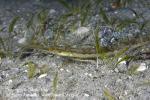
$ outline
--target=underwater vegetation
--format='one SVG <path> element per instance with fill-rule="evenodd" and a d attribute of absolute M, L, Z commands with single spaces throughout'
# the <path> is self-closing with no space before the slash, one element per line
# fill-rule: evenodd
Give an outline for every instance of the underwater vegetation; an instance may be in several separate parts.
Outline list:
<path fill-rule="evenodd" d="M 52 53 L 57 55 L 76 58 L 81 58 L 85 59 L 98 57 L 102 59 L 107 58 L 109 58 L 107 54 L 106 53 L 114 51 L 114 48 L 117 48 L 118 45 L 123 49 L 124 50 L 117 53 L 115 58 L 119 57 L 122 54 L 128 51 L 128 49 L 124 49 L 127 45 L 129 49 L 129 42 L 127 41 L 130 41 L 130 45 L 131 47 L 131 43 L 135 44 L 143 37 L 140 35 L 133 40 L 127 38 L 129 37 L 125 35 L 125 31 L 126 27 L 134 25 L 138 26 L 139 31 L 142 32 L 147 25 L 149 25 L 149 21 L 143 21 L 145 22 L 139 24 L 138 19 L 141 18 L 145 20 L 143 16 L 142 15 L 137 13 L 134 9 L 128 7 L 128 5 L 134 0 L 117 0 L 114 2 L 110 2 L 110 6 L 112 10 L 113 9 L 122 8 L 131 10 L 135 16 L 133 19 L 128 19 L 122 20 L 110 17 L 107 13 L 107 10 L 104 9 L 104 1 L 102 0 L 93 0 L 95 1 L 87 0 L 81 0 L 83 1 L 78 0 L 75 5 L 72 4 L 64 0 L 58 0 L 58 2 L 66 8 L 66 12 L 55 18 L 55 22 L 52 22 L 53 20 L 49 18 L 47 9 L 43 9 L 34 14 L 31 14 L 31 16 L 25 26 L 28 33 L 32 35 L 27 36 L 31 39 L 26 40 L 29 42 L 26 45 L 18 46 L 25 49 L 26 48 L 38 49 Z M 91 26 L 92 30 L 91 34 L 93 35 L 94 33 L 95 47 L 94 45 L 95 49 L 94 51 L 93 48 L 88 48 L 90 49 L 85 52 L 84 53 L 84 48 L 80 48 L 80 50 L 71 48 L 69 44 L 64 44 L 64 47 L 61 47 L 59 43 L 61 39 L 65 39 L 66 33 L 75 31 L 78 27 L 84 27 L 88 25 L 91 18 L 95 12 L 98 12 L 99 16 L 103 19 L 97 21 L 95 25 Z M 12 55 L 13 53 L 11 42 L 11 38 L 19 34 L 15 32 L 14 28 L 20 18 L 19 15 L 15 17 L 14 17 L 10 23 L 8 27 L 8 33 L 10 33 L 9 37 L 6 39 L 0 36 L 1 56 L 8 55 Z M 51 40 L 45 37 L 45 33 L 47 29 L 47 28 L 51 28 L 53 32 L 53 36 L 51 36 Z M 121 42 L 122 43 L 116 43 L 119 45 L 115 44 L 113 48 L 112 49 L 113 43 L 110 42 L 114 40 L 114 41 Z M 149 37 L 148 39 L 143 38 L 141 42 L 148 41 L 149 41 Z M 49 26 L 49 23 L 55 23 L 51 26 Z M 106 35 L 111 34 L 112 34 L 111 37 L 107 36 Z M 97 10 L 93 11 L 93 10 L 96 6 Z M 100 26 L 104 26 L 104 30 Z M 9 42 L 9 45 L 5 44 Z M 105 37 L 107 37 L 108 38 L 106 40 Z M 3 29 L 1 29 L 2 33 Z M 71 20 L 69 19 L 72 18 Z M 23 33 L 18 33 L 21 34 Z"/>
<path fill-rule="evenodd" d="M 117 0 L 113 1 L 109 0 L 106 4 L 105 0 L 76 0 L 75 4 L 66 0 L 56 0 L 64 7 L 65 11 L 56 15 L 52 17 L 49 13 L 49 9 L 44 8 L 35 12 L 30 14 L 24 24 L 21 20 L 21 16 L 18 15 L 11 19 L 10 23 L 6 30 L 1 27 L 0 28 L 0 33 L 3 33 L 5 31 L 9 34 L 7 37 L 0 36 L 0 58 L 11 57 L 9 58 L 23 59 L 29 56 L 34 53 L 50 54 L 63 57 L 68 58 L 74 61 L 80 61 L 80 62 L 88 60 L 101 60 L 105 63 L 109 64 L 113 70 L 121 63 L 126 62 L 127 64 L 133 61 L 140 60 L 150 59 L 150 50 L 144 51 L 142 49 L 150 44 L 150 33 L 146 30 L 150 27 L 150 22 L 140 13 L 130 7 L 130 5 L 135 0 Z M 36 63 L 29 61 L 23 65 L 27 65 L 27 75 L 29 79 L 33 79 L 34 77 L 47 73 L 49 71 L 47 67 L 38 69 Z M 56 99 L 55 95 L 57 92 L 57 87 L 59 83 L 59 73 L 58 71 L 53 74 L 52 90 L 52 94 L 50 99 Z M 108 100 L 117 100 L 111 90 L 104 88 L 103 93 L 104 97 Z M 139 73 L 137 70 L 140 66 L 133 65 L 128 68 L 125 74 L 131 75 L 135 75 Z M 124 14 L 129 11 L 134 15 L 130 18 L 121 18 L 117 16 L 122 10 Z M 78 34 L 76 31 L 80 29 L 84 29 L 86 30 L 85 34 Z M 150 80 L 139 83 L 139 85 L 144 85 L 142 84 L 150 85 Z M 17 31 L 16 28 L 19 23 L 23 23 L 20 29 L 23 31 Z M 112 16 L 112 12 L 116 13 L 116 17 Z M 106 9 L 105 5 L 109 5 L 108 9 Z M 13 39 L 19 37 L 19 41 Z M 87 38 L 89 40 L 87 44 L 85 43 Z M 76 40 L 74 44 L 73 39 Z M 88 43 L 92 41 L 92 44 Z M 37 70 L 41 70 L 38 73 Z"/>
<path fill-rule="evenodd" d="M 112 48 L 112 44 L 113 45 L 110 41 L 117 40 L 117 42 L 121 42 L 123 44 L 118 44 L 122 49 L 126 48 L 124 44 L 128 44 L 129 42 L 128 36 L 123 35 L 125 34 L 125 33 L 124 29 L 129 26 L 136 25 L 140 30 L 138 31 L 142 32 L 147 25 L 149 25 L 149 21 L 146 21 L 141 24 L 137 23 L 137 19 L 141 18 L 145 20 L 143 16 L 142 15 L 137 13 L 134 9 L 128 7 L 128 5 L 134 0 L 117 0 L 114 2 L 110 2 L 110 6 L 112 10 L 113 9 L 122 8 L 131 10 L 135 16 L 133 19 L 128 19 L 122 20 L 110 17 L 107 13 L 107 10 L 104 9 L 104 1 L 102 0 L 93 0 L 95 1 L 87 0 L 77 0 L 76 4 L 74 5 L 64 0 L 58 0 L 58 2 L 66 8 L 66 12 L 55 18 L 55 22 L 51 22 L 54 20 L 48 18 L 48 11 L 47 9 L 43 9 L 39 11 L 35 14 L 31 14 L 31 16 L 25 26 L 27 31 L 32 35 L 27 36 L 31 38 L 27 40 L 29 40 L 26 45 L 22 45 L 21 48 L 28 48 L 44 50 L 57 55 L 78 58 L 85 58 L 83 59 L 93 58 L 97 57 L 97 53 L 101 59 L 106 58 L 108 58 L 106 54 L 105 53 L 114 51 L 114 49 L 116 45 Z M 96 11 L 102 19 L 96 22 L 96 24 L 92 26 L 92 30 L 91 34 L 93 35 L 94 33 L 95 46 L 95 50 L 91 50 L 94 48 L 90 48 L 86 53 L 82 49 L 81 47 L 79 51 L 78 52 L 78 47 L 76 50 L 69 46 L 69 44 L 64 44 L 65 47 L 62 48 L 59 43 L 60 40 L 65 38 L 67 32 L 68 33 L 72 32 L 75 30 L 79 27 L 83 27 L 88 25 L 91 18 Z M 6 45 L 6 43 L 11 38 L 17 35 L 18 35 L 14 30 L 15 25 L 16 25 L 20 18 L 19 15 L 15 17 L 14 17 L 10 23 L 8 27 L 9 39 L 5 39 L 2 37 L 0 37 L 1 49 L 1 55 L 6 54 L 8 55 L 13 54 L 12 48 L 14 48 L 10 45 Z M 51 36 L 51 40 L 50 41 L 44 36 L 46 31 L 49 27 L 51 28 L 53 32 L 53 36 Z M 132 43 L 136 44 L 142 36 L 139 35 L 138 38 L 134 40 L 130 40 L 130 43 Z M 113 34 L 109 39 L 109 35 L 106 40 L 104 36 L 108 34 Z M 149 40 L 149 38 L 146 40 L 145 38 L 140 42 L 142 42 Z M 123 54 L 121 50 L 117 55 Z M 101 25 L 105 27 L 103 31 L 100 31 L 104 28 L 98 26 L 102 26 Z M 49 26 L 49 23 L 55 23 L 51 26 Z M 97 9 L 94 13 L 95 6 Z M 124 53 L 129 50 L 125 49 Z M 106 28 L 109 27 L 107 32 Z M 100 37 L 99 34 L 103 34 Z M 119 7 L 114 7 L 114 6 L 118 6 Z M 2 28 L 1 31 L 3 31 Z M 72 18 L 71 20 L 69 19 Z M 23 33 L 18 33 L 21 34 Z"/>
<path fill-rule="evenodd" d="M 145 21 L 144 17 L 133 9 L 128 7 L 128 5 L 134 0 L 117 0 L 114 2 L 110 2 L 110 6 L 112 10 L 114 9 L 122 8 L 126 10 L 127 9 L 131 11 L 132 11 L 135 16 L 133 19 L 127 19 L 121 20 L 116 18 L 110 17 L 105 9 L 104 2 L 103 0 L 93 0 L 95 1 L 87 0 L 77 0 L 76 4 L 74 5 L 70 3 L 65 0 L 58 0 L 58 1 L 66 10 L 67 11 L 54 19 L 50 19 L 48 14 L 48 10 L 47 9 L 43 9 L 34 14 L 31 14 L 31 16 L 27 22 L 25 26 L 28 34 L 25 34 L 25 39 L 23 38 L 25 40 L 29 42 L 26 44 L 19 45 L 19 49 L 21 46 L 22 50 L 22 51 L 27 49 L 28 48 L 43 50 L 44 53 L 45 51 L 61 56 L 62 56 L 85 59 L 93 58 L 97 57 L 101 59 L 108 58 L 113 55 L 108 53 L 114 51 L 115 49 L 118 50 L 118 54 L 114 54 L 116 58 L 127 52 L 129 48 L 132 44 L 136 44 L 140 41 L 141 42 L 149 41 L 149 36 L 148 39 L 143 38 L 143 36 L 139 34 L 135 34 L 137 38 L 128 39 L 128 33 L 123 30 L 127 28 L 126 27 L 134 25 L 138 27 L 140 33 L 142 33 L 144 29 L 150 23 L 147 21 L 142 22 L 144 23 L 139 23 L 137 20 L 140 18 Z M 61 39 L 65 40 L 66 36 L 66 34 L 69 34 L 75 30 L 79 27 L 85 27 L 91 22 L 89 22 L 95 12 L 97 12 L 102 19 L 98 20 L 93 26 L 90 26 L 92 31 L 90 31 L 92 36 L 93 34 L 95 42 L 94 45 L 94 51 L 92 47 L 87 49 L 86 53 L 84 48 L 76 48 L 76 49 L 71 47 L 72 44 L 63 44 L 64 48 L 60 46 Z M 0 37 L 1 54 L 2 58 L 5 55 L 13 55 L 13 48 L 11 44 L 11 39 L 19 34 L 23 34 L 21 33 L 17 33 L 14 29 L 15 25 L 16 25 L 20 18 L 19 15 L 15 17 L 14 17 L 10 23 L 8 27 L 8 33 L 10 33 L 9 37 L 6 38 Z M 53 34 L 49 39 L 45 36 L 45 32 L 46 32 L 48 28 L 52 29 Z M 120 51 L 117 49 L 118 47 L 122 49 L 124 49 Z M 118 43 L 113 44 L 112 40 Z M 49 23 L 54 23 L 50 27 Z M 98 8 L 96 10 L 92 10 L 96 8 L 94 7 Z M 125 57 L 124 60 L 128 58 L 129 57 Z M 110 36 L 109 38 L 109 34 L 113 34 Z M 3 29 L 1 29 L 2 33 Z M 9 45 L 5 44 L 8 43 Z M 125 48 L 128 47 L 128 49 Z M 130 40 L 130 45 L 129 43 Z"/>

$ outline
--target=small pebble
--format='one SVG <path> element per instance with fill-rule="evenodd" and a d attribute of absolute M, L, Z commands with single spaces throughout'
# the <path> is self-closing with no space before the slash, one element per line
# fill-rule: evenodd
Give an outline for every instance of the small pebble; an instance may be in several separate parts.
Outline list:
<path fill-rule="evenodd" d="M 0 65 L 2 62 L 2 58 L 0 56 Z"/>
<path fill-rule="evenodd" d="M 118 64 L 126 64 L 126 61 L 122 61 Z M 119 61 L 123 58 L 119 58 L 118 61 Z"/>
<path fill-rule="evenodd" d="M 127 95 L 128 93 L 127 89 L 126 91 L 125 89 L 124 94 Z"/>
<path fill-rule="evenodd" d="M 118 65 L 116 69 L 115 68 L 115 72 L 123 72 L 127 70 L 127 62 L 125 61 L 121 61 Z M 123 58 L 119 58 L 118 61 L 119 61 Z"/>
<path fill-rule="evenodd" d="M 51 14 L 56 13 L 56 10 L 52 9 L 50 9 L 49 13 Z"/>
<path fill-rule="evenodd" d="M 115 68 L 114 71 L 118 73 L 119 72 L 118 68 Z"/>
<path fill-rule="evenodd" d="M 138 66 L 137 71 L 141 71 L 139 72 L 144 71 L 148 68 L 147 67 L 146 63 L 141 63 L 139 67 Z"/>
<path fill-rule="evenodd" d="M 123 81 L 121 79 L 117 79 L 116 82 L 121 83 Z"/>
<path fill-rule="evenodd" d="M 37 78 L 42 78 L 47 76 L 47 73 L 43 74 L 42 74 Z"/>
<path fill-rule="evenodd" d="M 70 72 L 68 69 L 65 71 Z"/>
<path fill-rule="evenodd" d="M 26 38 L 22 38 L 18 40 L 18 43 L 21 44 L 25 44 L 26 42 Z"/>
<path fill-rule="evenodd" d="M 20 11 L 21 10 L 17 10 L 18 14 Z"/>
<path fill-rule="evenodd" d="M 60 71 L 63 71 L 65 69 L 61 68 Z"/>
<path fill-rule="evenodd" d="M 53 31 L 49 29 L 45 31 L 44 35 L 46 39 L 49 39 L 53 37 Z"/>
<path fill-rule="evenodd" d="M 9 80 L 8 83 L 11 84 L 12 82 L 12 80 Z"/>
<path fill-rule="evenodd" d="M 134 17 L 137 15 L 133 14 L 132 13 L 133 17 Z"/>
<path fill-rule="evenodd" d="M 85 93 L 84 96 L 89 97 L 89 94 Z"/>
<path fill-rule="evenodd" d="M 92 74 L 91 73 L 87 75 L 91 76 L 89 77 L 92 77 Z"/>
<path fill-rule="evenodd" d="M 117 14 L 119 12 L 116 11 L 113 13 Z"/>
<path fill-rule="evenodd" d="M 87 76 L 88 74 L 89 73 L 85 73 L 83 74 Z"/>
<path fill-rule="evenodd" d="M 79 35 L 89 32 L 91 30 L 87 27 L 79 27 L 74 33 L 78 35 Z"/>
<path fill-rule="evenodd" d="M 23 71 L 27 73 L 28 71 L 29 70 L 25 70 Z"/>

